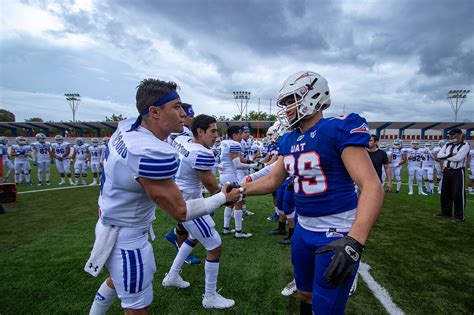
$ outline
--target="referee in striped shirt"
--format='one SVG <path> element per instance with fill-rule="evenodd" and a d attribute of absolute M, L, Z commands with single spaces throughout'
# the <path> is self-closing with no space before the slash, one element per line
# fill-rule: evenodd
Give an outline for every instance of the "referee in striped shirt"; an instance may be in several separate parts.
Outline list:
<path fill-rule="evenodd" d="M 448 131 L 448 143 L 444 145 L 436 157 L 443 161 L 444 170 L 441 191 L 441 212 L 435 215 L 441 217 L 452 217 L 452 207 L 454 202 L 454 217 L 451 221 L 456 223 L 463 222 L 465 219 L 466 196 L 465 191 L 465 172 L 466 160 L 471 146 L 464 140 L 464 136 L 461 129 L 455 128 Z"/>

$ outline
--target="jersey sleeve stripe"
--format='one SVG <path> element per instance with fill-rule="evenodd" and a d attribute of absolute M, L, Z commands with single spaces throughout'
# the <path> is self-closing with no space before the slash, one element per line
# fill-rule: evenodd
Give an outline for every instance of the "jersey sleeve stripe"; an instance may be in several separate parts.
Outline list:
<path fill-rule="evenodd" d="M 216 160 L 213 158 L 208 158 L 204 159 L 198 158 L 196 159 L 196 163 L 208 163 L 213 162 Z"/>
<path fill-rule="evenodd" d="M 153 173 L 149 172 L 139 171 L 139 175 L 155 179 L 163 179 L 172 178 L 176 173 L 177 169 L 174 170 L 169 172 L 163 173 Z"/>
<path fill-rule="evenodd" d="M 164 164 L 160 165 L 156 164 L 155 165 L 141 164 L 139 166 L 139 170 L 149 171 L 153 171 L 157 172 L 162 171 L 168 171 L 172 169 L 176 169 L 178 166 L 178 164 L 175 160 L 174 163 L 170 164 Z"/>
<path fill-rule="evenodd" d="M 154 159 L 142 158 L 140 159 L 140 163 L 158 164 L 162 164 L 175 162 L 176 160 L 176 158 L 174 157 L 166 159 Z"/>

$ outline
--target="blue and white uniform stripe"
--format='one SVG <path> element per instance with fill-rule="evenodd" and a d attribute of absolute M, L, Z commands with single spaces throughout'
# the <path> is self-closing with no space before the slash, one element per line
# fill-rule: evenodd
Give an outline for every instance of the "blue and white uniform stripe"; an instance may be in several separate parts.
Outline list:
<path fill-rule="evenodd" d="M 144 269 L 142 257 L 140 249 L 132 250 L 127 250 L 121 249 L 122 262 L 123 278 L 123 282 L 125 291 L 131 293 L 137 293 L 142 291 L 143 282 L 144 274 Z"/>
<path fill-rule="evenodd" d="M 241 152 L 241 147 L 239 146 L 231 146 L 230 148 L 230 152 L 233 153 L 237 153 Z"/>
<path fill-rule="evenodd" d="M 206 221 L 202 218 L 198 218 L 193 220 L 194 223 L 198 229 L 202 236 L 202 237 L 207 238 L 213 236 L 213 233 L 210 227 Z"/>
<path fill-rule="evenodd" d="M 178 161 L 174 156 L 173 158 L 161 159 L 157 159 L 141 158 L 139 166 L 139 175 L 150 178 L 155 179 L 163 179 L 172 178 L 176 174 L 178 167 Z"/>
<path fill-rule="evenodd" d="M 215 163 L 215 159 L 214 156 L 210 155 L 206 155 L 198 154 L 196 160 L 195 164 L 196 168 L 201 169 L 201 168 L 208 169 L 212 168 Z"/>

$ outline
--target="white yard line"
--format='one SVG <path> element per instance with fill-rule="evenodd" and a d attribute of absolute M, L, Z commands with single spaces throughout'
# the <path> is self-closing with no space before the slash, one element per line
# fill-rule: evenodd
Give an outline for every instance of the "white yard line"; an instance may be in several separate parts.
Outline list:
<path fill-rule="evenodd" d="M 369 273 L 370 267 L 368 264 L 361 262 L 358 272 L 371 291 L 374 295 L 381 303 L 390 315 L 400 315 L 405 314 L 393 301 L 390 295 L 387 290 L 380 285 Z"/>
<path fill-rule="evenodd" d="M 88 186 L 90 185 L 82 185 L 80 186 L 73 186 L 63 187 L 44 189 L 28 191 L 18 192 L 18 194 L 23 194 L 34 193 L 50 191 L 61 190 L 71 189 L 89 187 L 95 187 L 100 185 Z"/>

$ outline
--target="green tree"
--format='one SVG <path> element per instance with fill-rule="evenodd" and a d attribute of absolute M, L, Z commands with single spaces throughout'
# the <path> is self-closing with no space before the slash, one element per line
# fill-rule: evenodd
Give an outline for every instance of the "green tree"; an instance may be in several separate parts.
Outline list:
<path fill-rule="evenodd" d="M 239 121 L 241 119 L 241 115 L 239 114 L 235 115 L 229 120 L 235 121 Z"/>
<path fill-rule="evenodd" d="M 25 119 L 25 122 L 44 122 L 43 119 L 42 119 L 38 117 L 32 117 L 34 118 Z"/>
<path fill-rule="evenodd" d="M 12 112 L 2 109 L 0 109 L 0 122 L 15 122 L 15 116 Z"/>
<path fill-rule="evenodd" d="M 121 114 L 117 115 L 115 114 L 111 114 L 113 115 L 109 117 L 107 116 L 105 117 L 106 121 L 111 121 L 115 122 L 120 121 L 127 119 L 127 117 L 123 117 L 123 115 Z"/>
<path fill-rule="evenodd" d="M 215 117 L 217 121 L 227 121 L 230 119 L 227 117 L 222 115 L 218 117 L 213 116 Z"/>

